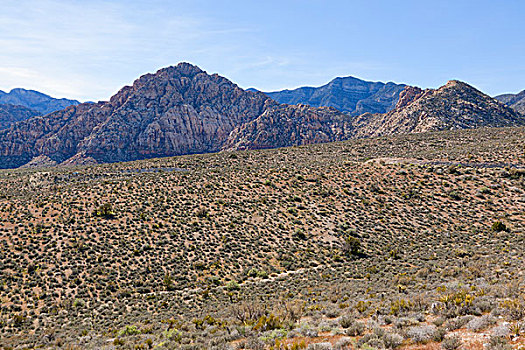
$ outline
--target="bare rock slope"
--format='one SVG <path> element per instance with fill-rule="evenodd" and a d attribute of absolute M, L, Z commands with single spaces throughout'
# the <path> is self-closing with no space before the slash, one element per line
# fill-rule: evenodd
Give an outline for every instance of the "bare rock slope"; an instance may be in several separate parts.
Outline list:
<path fill-rule="evenodd" d="M 521 125 L 525 125 L 525 117 L 471 86 L 460 81 L 452 80 L 440 88 L 423 90 L 412 87 L 407 87 L 400 97 L 395 109 L 388 113 L 371 115 L 371 114 L 362 115 L 354 120 L 355 137 L 370 137 L 404 133 L 414 133 L 431 131 L 475 128 L 486 127 L 499 127 Z"/>

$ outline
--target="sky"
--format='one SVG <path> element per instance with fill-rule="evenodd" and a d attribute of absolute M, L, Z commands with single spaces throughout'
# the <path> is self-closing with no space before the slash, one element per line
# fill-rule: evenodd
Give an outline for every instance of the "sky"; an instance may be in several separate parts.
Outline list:
<path fill-rule="evenodd" d="M 132 84 L 139 76 L 183 61 L 195 64 L 209 73 L 219 73 L 244 88 L 253 87 L 263 91 L 271 91 L 302 86 L 321 86 L 337 76 L 353 76 L 367 80 L 403 83 L 428 88 L 437 87 L 452 79 L 463 80 L 491 95 L 525 90 L 525 0 L 386 1 L 378 0 L 221 0 L 123 1 L 77 0 L 61 1 L 39 0 L 2 0 L 0 15 L 0 90 L 7 91 L 16 87 L 38 90 L 56 97 L 64 97 L 87 101 L 107 100 L 123 86 Z"/>

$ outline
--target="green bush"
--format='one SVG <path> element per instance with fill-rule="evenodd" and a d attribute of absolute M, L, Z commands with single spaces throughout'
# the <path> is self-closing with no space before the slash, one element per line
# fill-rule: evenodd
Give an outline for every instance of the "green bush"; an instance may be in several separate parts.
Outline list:
<path fill-rule="evenodd" d="M 229 291 L 241 290 L 240 289 L 240 285 L 235 281 L 233 280 L 227 283 L 225 288 Z"/>
<path fill-rule="evenodd" d="M 507 228 L 505 224 L 500 221 L 495 221 L 492 225 L 491 229 L 495 232 L 507 231 Z"/>
<path fill-rule="evenodd" d="M 353 255 L 357 255 L 360 253 L 361 243 L 359 239 L 349 235 L 345 240 L 344 250 L 349 254 Z"/>
<path fill-rule="evenodd" d="M 93 216 L 97 217 L 101 217 L 107 219 L 111 219 L 115 218 L 115 214 L 111 203 L 105 203 L 93 212 Z"/>

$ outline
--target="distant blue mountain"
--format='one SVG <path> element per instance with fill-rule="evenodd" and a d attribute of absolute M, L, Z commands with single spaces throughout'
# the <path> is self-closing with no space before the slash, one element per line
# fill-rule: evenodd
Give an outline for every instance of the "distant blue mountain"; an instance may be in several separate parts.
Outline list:
<path fill-rule="evenodd" d="M 279 103 L 292 104 L 305 104 L 316 107 L 326 106 L 335 108 L 345 113 L 353 115 L 359 115 L 367 112 L 372 113 L 385 113 L 393 109 L 398 101 L 400 92 L 404 90 L 406 84 L 397 84 L 390 82 L 386 83 L 380 82 L 371 82 L 348 76 L 350 77 L 339 77 L 334 79 L 327 84 L 320 87 L 302 87 L 292 90 L 286 90 L 271 92 L 265 92 L 265 94 Z"/>
<path fill-rule="evenodd" d="M 18 88 L 14 88 L 8 93 L 0 91 L 0 104 L 5 104 L 23 106 L 38 112 L 38 113 L 44 115 L 59 110 L 61 110 L 71 105 L 77 105 L 81 103 L 79 101 L 62 98 L 63 99 L 57 99 L 37 91 Z"/>

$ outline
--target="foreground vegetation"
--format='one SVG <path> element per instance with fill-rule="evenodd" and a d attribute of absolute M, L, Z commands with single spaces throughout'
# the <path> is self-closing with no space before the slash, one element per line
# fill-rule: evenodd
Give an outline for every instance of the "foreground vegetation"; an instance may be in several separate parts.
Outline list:
<path fill-rule="evenodd" d="M 7 348 L 206 349 L 351 349 L 355 348 L 496 349 L 525 348 L 525 169 L 525 128 L 505 128 L 412 135 L 271 150 L 186 156 L 88 167 L 0 171 L 0 345 Z"/>

